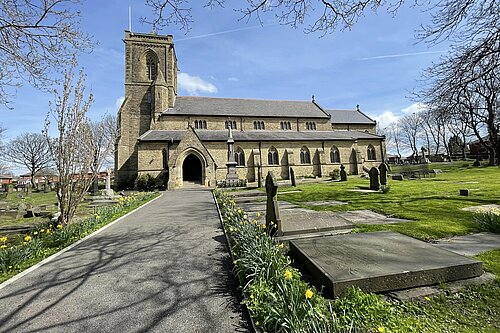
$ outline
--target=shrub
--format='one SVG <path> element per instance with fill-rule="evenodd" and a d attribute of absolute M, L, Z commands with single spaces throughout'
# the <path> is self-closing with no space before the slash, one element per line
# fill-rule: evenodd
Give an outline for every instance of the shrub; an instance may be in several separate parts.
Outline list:
<path fill-rule="evenodd" d="M 330 178 L 334 180 L 340 179 L 340 171 L 339 169 L 336 169 L 332 170 L 329 174 Z"/>
<path fill-rule="evenodd" d="M 477 211 L 474 215 L 474 219 L 479 225 L 482 230 L 489 231 L 495 233 L 500 233 L 500 209 L 494 207 L 492 208 L 483 208 Z"/>

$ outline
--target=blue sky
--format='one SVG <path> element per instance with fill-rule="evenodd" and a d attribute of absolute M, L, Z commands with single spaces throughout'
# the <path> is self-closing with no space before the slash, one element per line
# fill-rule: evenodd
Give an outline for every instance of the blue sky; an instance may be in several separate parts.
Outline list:
<path fill-rule="evenodd" d="M 234 1 L 230 1 L 225 9 L 193 8 L 193 22 L 188 34 L 173 26 L 158 33 L 173 35 L 180 70 L 179 95 L 298 100 L 310 100 L 312 95 L 324 108 L 353 109 L 359 104 L 363 112 L 385 124 L 401 114 L 419 109 L 408 97 L 409 92 L 417 86 L 420 72 L 448 50 L 445 44 L 431 47 L 423 43 L 416 43 L 415 31 L 429 20 L 429 13 L 409 6 L 402 6 L 395 17 L 381 10 L 376 14 L 369 12 L 349 31 L 336 32 L 322 37 L 317 34 L 304 34 L 303 30 L 277 24 L 272 16 L 264 17 L 263 27 L 256 20 L 238 20 L 242 15 L 232 10 Z M 149 9 L 140 1 L 109 0 L 105 1 L 88 0 L 81 8 L 82 28 L 93 36 L 99 44 L 92 53 L 80 55 L 79 62 L 88 75 L 87 82 L 96 99 L 89 116 L 96 119 L 105 113 L 116 113 L 124 92 L 124 30 L 128 29 L 128 7 L 132 6 L 132 30 L 136 32 L 152 32 L 150 27 L 139 23 L 139 17 L 150 15 Z M 24 132 L 41 132 L 52 95 L 25 86 L 18 91 L 12 106 L 15 110 L 0 109 L 0 124 L 7 128 L 5 139 L 10 139 Z"/>

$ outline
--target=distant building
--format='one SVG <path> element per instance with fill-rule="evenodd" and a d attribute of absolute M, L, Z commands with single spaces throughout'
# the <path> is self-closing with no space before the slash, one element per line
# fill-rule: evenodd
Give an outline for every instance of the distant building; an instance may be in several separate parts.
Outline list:
<path fill-rule="evenodd" d="M 288 179 L 291 166 L 297 176 L 326 176 L 344 164 L 350 174 L 357 174 L 366 168 L 380 164 L 385 158 L 385 141 L 383 137 L 375 134 L 376 123 L 359 110 L 324 110 L 314 98 L 310 101 L 266 100 L 177 96 L 177 60 L 172 36 L 126 32 L 125 34 L 125 99 L 118 114 L 119 134 L 116 145 L 115 171 L 117 187 L 131 187 L 138 175 L 150 174 L 155 177 L 163 177 L 167 180 L 169 190 L 182 187 L 184 181 L 193 181 L 211 187 L 224 180 L 233 167 L 238 178 L 253 182 L 265 177 L 269 170 L 278 178 Z M 228 138 L 230 128 L 233 138 Z"/>

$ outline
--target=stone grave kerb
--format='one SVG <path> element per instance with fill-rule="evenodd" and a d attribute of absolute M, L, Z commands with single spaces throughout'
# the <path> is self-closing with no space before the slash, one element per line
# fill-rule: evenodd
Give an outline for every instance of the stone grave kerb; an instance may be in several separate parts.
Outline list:
<path fill-rule="evenodd" d="M 279 211 L 277 196 L 278 185 L 276 180 L 271 171 L 269 171 L 266 177 L 266 181 L 265 183 L 267 199 L 266 212 L 266 228 L 270 236 L 279 236 L 282 234 L 281 221 Z"/>

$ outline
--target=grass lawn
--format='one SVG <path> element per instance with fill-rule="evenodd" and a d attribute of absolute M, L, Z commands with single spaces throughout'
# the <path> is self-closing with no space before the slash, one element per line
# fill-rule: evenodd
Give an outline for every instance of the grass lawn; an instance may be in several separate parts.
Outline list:
<path fill-rule="evenodd" d="M 280 199 L 292 202 L 306 208 L 317 210 L 342 211 L 367 209 L 390 216 L 413 220 L 415 222 L 390 225 L 378 225 L 374 226 L 358 225 L 359 231 L 393 230 L 423 240 L 429 240 L 465 234 L 480 231 L 473 220 L 473 213 L 461 210 L 465 207 L 487 204 L 500 204 L 500 167 L 490 167 L 473 168 L 465 167 L 455 167 L 448 171 L 439 174 L 434 178 L 425 178 L 418 180 L 395 181 L 389 180 L 390 189 L 388 193 L 366 193 L 352 191 L 369 187 L 369 179 L 356 177 L 349 177 L 347 182 L 333 182 L 301 185 L 297 186 L 301 193 L 292 193 L 280 195 Z M 305 204 L 309 201 L 321 201 L 323 200 L 335 200 L 349 202 L 347 205 L 313 207 Z M 470 197 L 459 196 L 459 189 L 470 189 Z M 282 187 L 279 191 L 286 191 L 289 187 Z"/>
<path fill-rule="evenodd" d="M 54 213 L 57 212 L 57 197 L 56 192 L 52 191 L 47 193 L 41 192 L 33 192 L 28 195 L 26 192 L 14 192 L 9 194 L 7 198 L 0 200 L 10 204 L 11 207 L 17 207 L 20 202 L 34 206 L 46 206 L 46 210 Z M 37 217 L 31 218 L 7 219 L 0 219 L 0 227 L 20 225 L 35 225 L 39 223 L 47 221 L 47 218 Z M 87 207 L 86 203 L 82 203 L 77 210 L 75 221 L 89 216 L 93 211 L 93 209 Z M 22 198 L 19 198 L 18 195 L 22 195 Z"/>
<path fill-rule="evenodd" d="M 280 194 L 280 199 L 292 202 L 306 208 L 317 210 L 342 211 L 368 209 L 390 216 L 413 220 L 413 222 L 378 226 L 358 225 L 357 231 L 361 232 L 383 230 L 391 230 L 424 240 L 430 240 L 476 232 L 480 231 L 473 219 L 473 213 L 461 210 L 461 208 L 486 204 L 500 204 L 500 168 L 496 167 L 471 168 L 460 165 L 448 165 L 444 168 L 434 163 L 431 167 L 445 170 L 434 178 L 428 178 L 419 180 L 389 181 L 390 189 L 388 193 L 365 193 L 351 191 L 369 187 L 369 180 L 350 176 L 347 182 L 332 182 L 297 186 L 301 193 Z M 384 332 L 500 332 L 500 249 L 480 254 L 477 259 L 483 261 L 485 270 L 495 273 L 497 278 L 493 283 L 465 288 L 462 292 L 451 294 L 446 292 L 442 295 L 420 300 L 390 303 L 392 316 L 386 318 Z M 334 200 L 350 202 L 346 205 L 316 207 L 307 205 L 307 201 L 321 201 Z M 459 196 L 459 189 L 470 189 L 470 197 Z M 280 187 L 280 192 L 288 191 L 289 187 Z M 374 332 L 380 331 L 375 327 Z"/>

